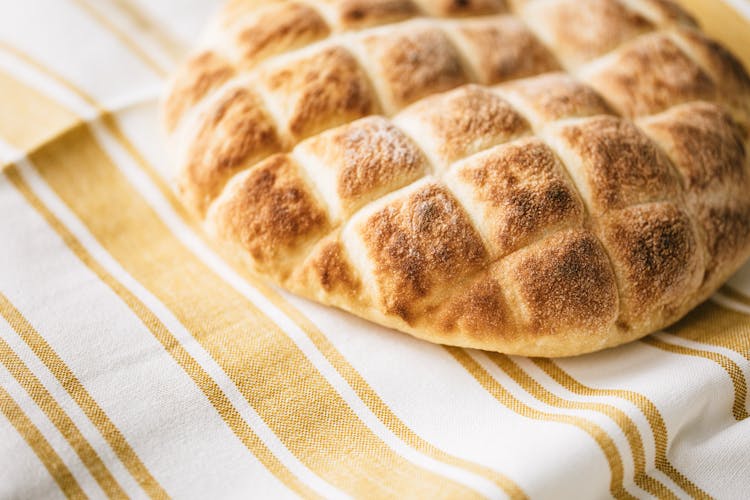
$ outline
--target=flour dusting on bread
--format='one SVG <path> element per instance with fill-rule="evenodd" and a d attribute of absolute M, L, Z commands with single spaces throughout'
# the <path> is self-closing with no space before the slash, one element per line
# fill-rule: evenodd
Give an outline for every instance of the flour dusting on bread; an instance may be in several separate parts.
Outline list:
<path fill-rule="evenodd" d="M 434 342 L 532 356 L 575 355 L 621 344 L 670 325 L 708 297 L 750 256 L 750 76 L 733 54 L 701 32 L 692 18 L 670 0 L 294 0 L 284 1 L 230 0 L 193 56 L 176 72 L 164 104 L 164 127 L 170 135 L 179 191 L 184 202 L 232 255 L 290 291 Z"/>

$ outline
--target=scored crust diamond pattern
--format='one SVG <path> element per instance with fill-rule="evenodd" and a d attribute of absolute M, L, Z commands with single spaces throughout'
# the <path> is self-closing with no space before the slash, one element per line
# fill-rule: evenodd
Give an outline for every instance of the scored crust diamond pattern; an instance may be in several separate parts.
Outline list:
<path fill-rule="evenodd" d="M 202 46 L 175 76 L 163 112 L 178 165 L 178 188 L 185 203 L 204 219 L 210 232 L 228 243 L 229 252 L 292 291 L 433 341 L 520 354 L 547 356 L 577 354 L 632 340 L 675 321 L 715 290 L 747 257 L 750 244 L 750 178 L 747 150 L 750 115 L 750 78 L 732 54 L 700 33 L 689 16 L 665 0 L 322 0 L 265 2 L 232 0 L 214 23 Z"/>

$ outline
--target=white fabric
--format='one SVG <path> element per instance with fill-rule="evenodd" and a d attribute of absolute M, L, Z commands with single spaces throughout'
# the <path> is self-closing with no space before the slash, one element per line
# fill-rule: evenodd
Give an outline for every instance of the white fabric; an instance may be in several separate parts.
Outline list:
<path fill-rule="evenodd" d="M 595 391 L 582 391 L 551 376 L 533 360 L 439 347 L 268 288 L 227 265 L 176 208 L 160 183 L 170 181 L 157 119 L 157 100 L 165 75 L 175 63 L 175 47 L 189 44 L 218 2 L 191 0 L 38 0 L 0 3 L 0 81 L 9 77 L 33 93 L 48 97 L 52 107 L 78 117 L 70 131 L 23 125 L 39 131 L 38 142 L 21 150 L 0 134 L 6 163 L 0 177 L 0 338 L 25 366 L 13 366 L 13 355 L 0 350 L 0 386 L 41 434 L 84 494 L 97 499 L 112 494 L 53 421 L 43 395 L 29 392 L 27 372 L 33 373 L 93 450 L 127 497 L 159 496 L 142 484 L 111 436 L 83 405 L 79 389 L 48 366 L 64 364 L 124 438 L 160 489 L 176 498 L 288 498 L 298 493 L 329 497 L 430 494 L 435 480 L 446 492 L 494 498 L 514 495 L 499 473 L 529 497 L 598 499 L 615 494 L 611 482 L 618 460 L 622 469 L 623 492 L 642 499 L 655 495 L 635 480 L 639 442 L 647 475 L 680 499 L 691 495 L 658 463 L 657 435 L 667 440 L 666 461 L 697 486 L 698 491 L 718 498 L 744 498 L 750 488 L 750 428 L 745 393 L 750 375 L 750 265 L 746 265 L 709 306 L 716 309 L 717 318 L 731 317 L 740 347 L 713 342 L 707 334 L 691 337 L 686 332 L 715 309 L 703 309 L 666 333 L 652 337 L 665 345 L 685 349 L 681 354 L 641 341 L 605 352 L 553 361 L 568 376 Z M 43 446 L 8 418 L 11 406 L 0 404 L 0 498 L 61 497 L 66 491 L 38 456 Z M 243 323 L 237 331 L 221 322 L 226 310 L 193 323 L 159 287 L 168 269 L 200 267 L 222 290 L 174 290 L 174 297 L 192 297 L 196 304 L 211 304 L 215 294 L 232 297 L 258 322 Z M 63 143 L 74 156 L 86 147 L 99 147 L 125 187 L 98 185 L 79 192 L 79 199 L 68 199 L 44 155 Z M 117 250 L 147 231 L 131 220 L 108 189 L 127 189 L 150 219 L 144 222 L 165 227 L 158 240 L 149 242 L 153 260 L 131 261 Z M 243 387 L 242 380 L 254 377 L 247 366 L 233 366 L 231 360 L 261 358 L 288 375 L 289 383 L 271 387 Z M 302 407 L 316 409 L 317 421 L 298 421 L 296 415 L 277 416 L 272 408 L 301 401 Z M 228 403 L 230 410 L 212 400 L 199 384 L 211 382 Z M 258 332 L 248 331 L 246 325 L 266 325 L 275 340 L 269 349 Z M 24 121 L 24 116 L 2 117 L 3 100 L 21 97 L 0 94 L 0 131 L 3 124 Z M 188 262 L 164 257 L 160 246 L 185 250 Z M 153 332 L 165 328 L 178 347 L 168 350 Z M 258 344 L 234 345 L 231 337 L 258 335 Z M 258 442 L 240 440 L 236 428 L 249 428 Z M 178 359 L 182 348 L 197 368 L 186 369 Z M 72 180 L 80 170 L 55 158 Z M 106 109 L 113 114 L 119 135 L 101 116 Z M 329 415 L 339 415 L 342 429 L 354 429 L 353 435 L 326 426 L 339 424 Z M 31 329 L 46 341 L 46 347 L 33 344 Z M 42 356 L 44 348 L 56 353 L 54 361 Z M 130 143 L 144 159 L 146 166 L 127 147 Z M 97 221 L 119 221 L 124 225 L 110 227 Z M 666 434 L 652 422 L 664 421 Z M 157 170 L 160 180 L 151 177 L 148 168 Z"/>

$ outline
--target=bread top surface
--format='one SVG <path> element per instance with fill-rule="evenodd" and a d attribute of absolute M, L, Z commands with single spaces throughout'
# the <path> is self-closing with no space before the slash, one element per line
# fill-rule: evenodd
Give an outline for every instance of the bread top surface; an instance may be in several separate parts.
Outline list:
<path fill-rule="evenodd" d="M 713 292 L 750 254 L 750 154 L 750 76 L 733 54 L 700 32 L 692 18 L 668 0 L 296 0 L 270 2 L 231 0 L 217 17 L 203 41 L 174 76 L 163 107 L 181 197 L 234 256 L 289 290 L 433 341 L 520 354 L 547 356 L 579 354 L 624 342 L 671 324 Z"/>

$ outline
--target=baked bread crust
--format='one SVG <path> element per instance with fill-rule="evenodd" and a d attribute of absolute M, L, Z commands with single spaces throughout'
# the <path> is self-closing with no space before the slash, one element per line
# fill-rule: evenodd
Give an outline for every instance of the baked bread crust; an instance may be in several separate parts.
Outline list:
<path fill-rule="evenodd" d="M 543 357 L 575 355 L 621 344 L 670 325 L 708 297 L 750 256 L 750 77 L 733 54 L 701 33 L 689 15 L 667 0 L 325 0 L 275 1 L 231 0 L 213 23 L 200 47 L 175 75 L 164 103 L 164 121 L 177 170 L 177 186 L 182 198 L 233 257 L 292 292 L 433 342 Z"/>

